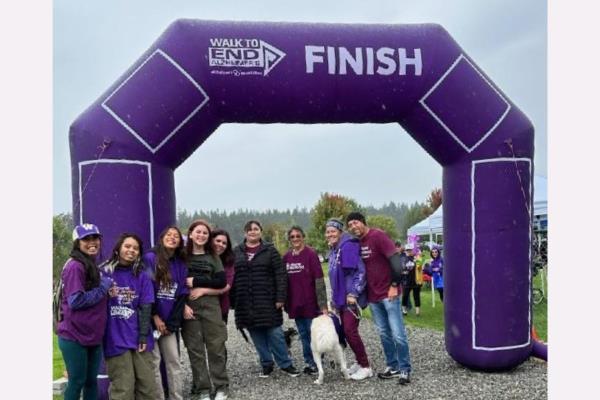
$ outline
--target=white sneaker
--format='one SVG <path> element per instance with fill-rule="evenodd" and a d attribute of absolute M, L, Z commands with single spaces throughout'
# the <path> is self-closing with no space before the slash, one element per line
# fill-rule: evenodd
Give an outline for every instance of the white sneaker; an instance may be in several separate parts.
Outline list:
<path fill-rule="evenodd" d="M 369 378 L 373 376 L 373 372 L 371 368 L 368 367 L 364 368 L 360 367 L 355 373 L 350 376 L 351 379 L 359 381 L 362 380 Z"/>
<path fill-rule="evenodd" d="M 361 368 L 359 364 L 355 363 L 354 362 L 347 370 L 348 374 L 351 375 L 355 373 Z"/>
<path fill-rule="evenodd" d="M 227 400 L 228 396 L 227 397 L 227 392 L 226 392 L 222 390 L 218 390 L 216 393 L 214 400 Z"/>
<path fill-rule="evenodd" d="M 198 399 L 201 400 L 210 400 L 210 392 L 206 391 L 202 391 Z"/>

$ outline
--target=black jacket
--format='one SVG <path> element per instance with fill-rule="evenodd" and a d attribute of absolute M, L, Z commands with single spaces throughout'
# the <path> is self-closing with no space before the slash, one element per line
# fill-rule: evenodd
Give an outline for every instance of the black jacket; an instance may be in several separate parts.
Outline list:
<path fill-rule="evenodd" d="M 287 273 L 279 253 L 272 243 L 261 242 L 260 246 L 251 261 L 247 260 L 245 242 L 234 248 L 234 280 L 230 294 L 231 304 L 235 312 L 235 321 L 237 329 L 248 328 L 265 328 L 279 326 L 283 323 L 282 309 L 276 309 L 275 302 L 285 303 L 287 295 Z"/>

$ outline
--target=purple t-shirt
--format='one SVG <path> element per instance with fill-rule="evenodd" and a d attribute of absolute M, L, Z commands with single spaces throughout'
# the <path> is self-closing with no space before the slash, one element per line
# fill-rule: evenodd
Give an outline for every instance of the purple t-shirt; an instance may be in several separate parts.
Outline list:
<path fill-rule="evenodd" d="M 108 274 L 114 281 L 118 291 L 118 296 L 108 298 L 108 319 L 104 341 L 104 353 L 105 357 L 117 356 L 129 350 L 134 350 L 138 348 L 138 334 L 139 330 L 138 317 L 138 309 L 140 305 L 154 303 L 154 292 L 152 283 L 149 274 L 143 271 L 134 277 L 131 269 L 116 267 L 112 274 Z M 148 328 L 147 345 L 146 351 L 152 352 L 154 345 L 152 331 Z"/>
<path fill-rule="evenodd" d="M 77 292 L 85 292 L 85 270 L 83 265 L 78 261 L 71 259 L 65 266 L 62 272 L 63 288 L 63 295 L 61 305 L 62 312 L 64 317 L 62 321 L 58 323 L 57 331 L 57 335 L 63 338 L 75 341 L 85 346 L 101 345 L 107 319 L 107 297 L 103 297 L 99 302 L 90 307 L 76 310 L 72 310 L 68 305 L 67 300 L 71 295 Z"/>
<path fill-rule="evenodd" d="M 367 293 L 368 302 L 373 303 L 378 302 L 387 297 L 388 291 L 392 281 L 391 267 L 389 259 L 396 251 L 395 244 L 384 231 L 376 228 L 369 228 L 368 232 L 364 237 L 360 238 L 361 252 L 361 257 L 365 263 L 367 279 Z"/>
<path fill-rule="evenodd" d="M 286 267 L 288 279 L 287 300 L 285 309 L 290 318 L 314 318 L 320 314 L 317 299 L 315 281 L 318 278 L 323 278 L 323 271 L 317 254 L 312 248 L 305 246 L 303 250 L 297 255 L 293 255 L 291 250 L 286 253 L 282 259 Z"/>
<path fill-rule="evenodd" d="M 153 287 L 155 295 L 155 306 L 157 314 L 163 321 L 167 320 L 174 306 L 176 299 L 181 295 L 185 295 L 189 294 L 189 290 L 186 285 L 186 280 L 188 272 L 187 267 L 183 260 L 177 258 L 169 260 L 169 268 L 172 280 L 169 286 L 160 285 L 155 278 L 157 258 L 156 254 L 152 250 L 144 255 L 143 259 L 149 273 L 152 278 Z"/>

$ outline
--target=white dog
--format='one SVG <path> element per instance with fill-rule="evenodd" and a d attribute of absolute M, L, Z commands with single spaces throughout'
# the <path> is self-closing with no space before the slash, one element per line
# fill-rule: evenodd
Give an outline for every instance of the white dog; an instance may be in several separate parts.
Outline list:
<path fill-rule="evenodd" d="M 313 382 L 319 384 L 323 384 L 324 372 L 322 362 L 322 354 L 328 354 L 333 358 L 340 369 L 345 379 L 349 379 L 350 377 L 347 370 L 347 366 L 343 350 L 340 344 L 338 335 L 335 328 L 334 322 L 330 316 L 321 315 L 312 320 L 311 329 L 311 346 L 313 357 L 318 369 L 318 379 Z"/>

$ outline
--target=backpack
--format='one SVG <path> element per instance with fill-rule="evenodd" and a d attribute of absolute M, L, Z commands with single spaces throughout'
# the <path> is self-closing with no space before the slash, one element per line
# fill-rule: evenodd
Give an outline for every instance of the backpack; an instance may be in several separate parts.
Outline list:
<path fill-rule="evenodd" d="M 69 258 L 61 270 L 61 273 L 58 279 L 53 288 L 52 302 L 53 322 L 53 330 L 56 334 L 58 326 L 58 323 L 62 321 L 64 316 L 61 307 L 64 289 L 64 284 L 62 278 L 62 273 L 67 264 L 71 259 Z"/>

